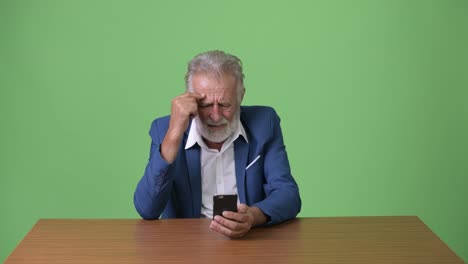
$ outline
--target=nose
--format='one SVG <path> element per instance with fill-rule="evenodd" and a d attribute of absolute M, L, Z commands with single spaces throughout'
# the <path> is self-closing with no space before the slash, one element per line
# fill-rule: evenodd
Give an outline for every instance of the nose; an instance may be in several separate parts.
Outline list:
<path fill-rule="evenodd" d="M 213 104 L 212 109 L 211 107 L 210 118 L 215 122 L 219 122 L 222 118 L 220 111 L 220 110 L 217 104 L 215 104 L 217 103 Z"/>

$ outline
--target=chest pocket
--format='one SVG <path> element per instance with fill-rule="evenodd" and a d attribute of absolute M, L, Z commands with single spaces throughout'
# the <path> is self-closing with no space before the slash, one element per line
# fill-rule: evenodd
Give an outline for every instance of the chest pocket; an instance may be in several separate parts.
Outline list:
<path fill-rule="evenodd" d="M 264 160 L 262 155 L 258 155 L 254 160 L 252 160 L 246 168 L 245 185 L 246 183 L 246 197 L 250 204 L 258 202 L 264 199 L 265 195 L 264 194 L 263 186 L 265 182 L 264 175 Z"/>

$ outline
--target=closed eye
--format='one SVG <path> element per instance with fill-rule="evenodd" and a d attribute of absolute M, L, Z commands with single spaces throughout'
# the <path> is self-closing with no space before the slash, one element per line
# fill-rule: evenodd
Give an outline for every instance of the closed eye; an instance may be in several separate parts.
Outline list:
<path fill-rule="evenodd" d="M 219 104 L 220 107 L 225 108 L 229 108 L 231 105 L 227 103 L 225 104 Z"/>

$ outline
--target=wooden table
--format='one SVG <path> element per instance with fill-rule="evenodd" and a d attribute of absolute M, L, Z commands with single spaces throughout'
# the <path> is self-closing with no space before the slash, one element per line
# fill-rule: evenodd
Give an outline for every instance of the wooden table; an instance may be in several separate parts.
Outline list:
<path fill-rule="evenodd" d="M 244 239 L 229 239 L 214 232 L 209 229 L 210 219 L 179 219 L 148 221 L 127 219 L 109 220 L 91 220 L 51 219 L 39 220 L 23 240 L 6 260 L 6 264 L 21 263 L 185 263 L 360 263 L 448 263 L 452 264 L 463 263 L 425 224 L 416 217 L 359 217 L 299 218 L 273 227 L 253 229 Z"/>

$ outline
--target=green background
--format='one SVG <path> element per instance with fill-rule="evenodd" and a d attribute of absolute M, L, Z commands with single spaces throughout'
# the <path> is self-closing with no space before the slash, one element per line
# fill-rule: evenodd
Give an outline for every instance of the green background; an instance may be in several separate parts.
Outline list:
<path fill-rule="evenodd" d="M 171 99 L 184 91 L 184 76 L 187 62 L 201 51 L 221 49 L 239 56 L 245 64 L 246 88 L 245 105 L 272 105 L 281 116 L 284 136 L 294 176 L 299 183 L 303 204 L 300 216 L 418 215 L 452 250 L 468 261 L 468 90 L 468 1 L 457 0 L 319 1 L 59 1 L 0 0 L 0 261 L 5 259 L 39 218 L 139 218 L 133 207 L 133 191 L 144 170 L 148 156 L 150 139 L 147 133 L 151 122 L 156 117 L 169 114 Z"/>

